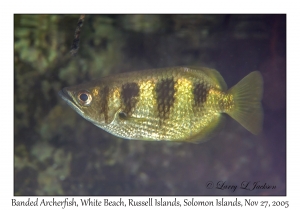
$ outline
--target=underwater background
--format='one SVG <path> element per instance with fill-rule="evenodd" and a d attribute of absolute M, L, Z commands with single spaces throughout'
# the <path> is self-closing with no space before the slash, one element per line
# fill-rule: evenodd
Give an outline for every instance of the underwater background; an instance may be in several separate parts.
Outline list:
<path fill-rule="evenodd" d="M 150 15 L 137 15 L 86 15 L 81 29 L 79 49 L 76 55 L 72 56 L 70 52 L 76 26 L 80 15 L 14 15 L 14 195 L 286 195 L 286 15 Z M 264 111 L 264 121 L 263 132 L 256 137 L 231 118 L 227 117 L 226 125 L 220 134 L 207 142 L 198 144 L 125 140 L 114 136 L 98 128 L 78 115 L 58 95 L 58 91 L 66 87 L 108 75 L 124 72 L 173 66 L 203 66 L 217 69 L 221 74 L 230 88 L 252 71 L 258 70 L 262 73 L 264 81 L 264 93 L 262 102 Z M 253 189 L 255 182 L 264 187 Z M 235 185 L 237 190 L 227 189 Z M 248 189 L 239 188 L 243 186 Z"/>

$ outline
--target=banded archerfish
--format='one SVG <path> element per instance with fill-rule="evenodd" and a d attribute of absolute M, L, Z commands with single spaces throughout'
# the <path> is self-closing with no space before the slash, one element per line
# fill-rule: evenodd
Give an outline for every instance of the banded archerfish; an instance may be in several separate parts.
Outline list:
<path fill-rule="evenodd" d="M 217 70 L 206 68 L 173 67 L 171 68 L 157 69 L 117 74 L 82 84 L 65 88 L 59 92 L 60 96 L 80 115 L 97 126 L 114 135 L 125 139 L 144 140 L 159 140 L 193 142 L 202 142 L 218 132 L 224 123 L 224 114 L 228 114 L 250 132 L 257 135 L 262 130 L 263 114 L 261 103 L 263 88 L 263 80 L 261 74 L 257 71 L 251 72 L 233 87 L 228 90 L 225 81 Z"/>

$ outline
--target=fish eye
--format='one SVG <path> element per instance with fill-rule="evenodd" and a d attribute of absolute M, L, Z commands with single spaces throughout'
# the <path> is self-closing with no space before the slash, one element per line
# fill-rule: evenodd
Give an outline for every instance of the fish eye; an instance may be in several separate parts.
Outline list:
<path fill-rule="evenodd" d="M 83 93 L 79 96 L 81 100 L 85 102 L 86 101 L 88 100 L 88 95 L 84 93 Z"/>
<path fill-rule="evenodd" d="M 85 106 L 90 105 L 91 101 L 92 101 L 92 97 L 90 93 L 88 91 L 84 90 L 82 91 L 80 91 L 77 96 L 78 100 L 80 104 Z"/>

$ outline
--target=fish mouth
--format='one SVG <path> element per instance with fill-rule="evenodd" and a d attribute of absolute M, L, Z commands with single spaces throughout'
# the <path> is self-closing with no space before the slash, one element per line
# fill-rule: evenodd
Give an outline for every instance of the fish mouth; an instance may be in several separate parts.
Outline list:
<path fill-rule="evenodd" d="M 101 128 L 101 125 L 96 121 L 92 119 L 84 114 L 84 111 L 82 111 L 80 105 L 77 104 L 76 101 L 73 96 L 72 91 L 69 91 L 68 88 L 64 88 L 58 92 L 58 94 L 63 100 L 67 102 L 67 104 L 81 116 L 92 123 Z"/>
<path fill-rule="evenodd" d="M 76 103 L 75 103 L 73 98 L 70 92 L 65 88 L 64 88 L 58 92 L 59 96 L 65 101 L 66 101 L 69 106 L 75 110 L 78 114 L 82 115 L 84 113 Z"/>

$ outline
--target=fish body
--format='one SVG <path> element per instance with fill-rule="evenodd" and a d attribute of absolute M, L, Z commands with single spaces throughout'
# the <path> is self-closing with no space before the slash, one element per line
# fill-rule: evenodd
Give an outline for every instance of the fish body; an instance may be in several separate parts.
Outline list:
<path fill-rule="evenodd" d="M 65 88 L 59 92 L 60 96 L 80 115 L 97 126 L 114 135 L 125 139 L 144 140 L 162 140 L 175 141 L 198 142 L 204 141 L 216 133 L 221 128 L 224 123 L 224 113 L 228 114 L 240 123 L 248 130 L 254 134 L 261 132 L 263 115 L 261 104 L 263 80 L 261 74 L 257 71 L 253 72 L 248 75 L 232 88 L 227 91 L 227 86 L 222 76 L 216 70 L 207 68 L 171 67 L 173 68 L 156 69 L 118 74 L 109 76 L 79 85 Z"/>

